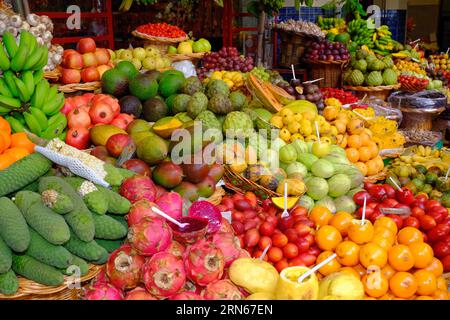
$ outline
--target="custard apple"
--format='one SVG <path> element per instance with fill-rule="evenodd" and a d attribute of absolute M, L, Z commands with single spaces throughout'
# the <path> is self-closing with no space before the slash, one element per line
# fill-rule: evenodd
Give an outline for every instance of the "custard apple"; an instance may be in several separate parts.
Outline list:
<path fill-rule="evenodd" d="M 364 77 L 363 73 L 359 70 L 355 70 L 357 69 L 353 70 L 347 78 L 348 83 L 351 85 L 355 86 L 359 86 L 363 84 L 364 82 Z"/>
<path fill-rule="evenodd" d="M 376 56 L 372 54 L 370 54 L 366 56 L 365 59 L 368 64 L 371 64 L 369 63 L 376 61 L 374 60 L 378 60 Z"/>
<path fill-rule="evenodd" d="M 380 71 L 373 71 L 366 75 L 365 82 L 367 86 L 379 86 L 383 84 L 383 79 L 382 75 Z"/>
<path fill-rule="evenodd" d="M 202 84 L 198 78 L 199 77 L 193 76 L 191 76 L 186 79 L 181 89 L 182 92 L 189 95 L 192 95 L 197 92 L 203 92 L 204 89 Z"/>
<path fill-rule="evenodd" d="M 222 130 L 222 126 L 220 122 L 216 117 L 212 111 L 207 110 L 200 113 L 195 120 L 197 121 L 201 121 L 202 123 L 202 128 L 203 130 L 214 129 Z"/>
<path fill-rule="evenodd" d="M 372 62 L 368 63 L 368 69 L 372 71 L 380 71 L 384 69 L 385 69 L 385 65 L 382 61 L 377 59 Z"/>
<path fill-rule="evenodd" d="M 230 137 L 235 136 L 249 136 L 253 131 L 253 122 L 249 115 L 243 112 L 237 111 L 233 111 L 227 115 L 223 124 L 223 133 Z"/>
<path fill-rule="evenodd" d="M 187 106 L 191 98 L 191 96 L 186 94 L 179 94 L 177 95 L 176 95 L 173 101 L 172 108 L 173 114 L 176 114 L 181 112 L 185 112 L 187 108 Z"/>
<path fill-rule="evenodd" d="M 200 113 L 206 110 L 207 110 L 208 103 L 208 99 L 205 94 L 201 92 L 198 92 L 192 95 L 190 100 L 188 103 L 186 111 L 187 111 L 188 116 L 195 119 Z"/>
<path fill-rule="evenodd" d="M 354 68 L 363 72 L 365 72 L 367 69 L 367 64 L 366 60 L 362 59 L 359 60 L 355 63 Z"/>
<path fill-rule="evenodd" d="M 233 111 L 233 107 L 232 103 L 228 97 L 228 96 L 223 95 L 219 94 L 210 98 L 207 109 L 209 110 L 216 114 L 227 114 L 232 111 Z"/>
<path fill-rule="evenodd" d="M 233 91 L 229 96 L 233 109 L 233 111 L 239 111 L 246 107 L 248 104 L 247 98 L 246 97 L 242 92 L 238 91 Z"/>
<path fill-rule="evenodd" d="M 394 63 L 391 57 L 384 57 L 382 60 L 382 61 L 385 65 L 386 68 L 392 68 L 394 67 Z"/>
<path fill-rule="evenodd" d="M 361 49 L 356 52 L 356 57 L 358 60 L 363 59 L 364 59 L 368 56 L 369 52 L 363 49 Z"/>
<path fill-rule="evenodd" d="M 394 70 L 389 68 L 390 69 L 385 69 L 382 76 L 383 78 L 383 84 L 386 85 L 393 85 L 397 83 L 397 74 Z"/>
<path fill-rule="evenodd" d="M 228 96 L 230 92 L 229 89 L 228 85 L 222 80 L 216 79 L 209 81 L 206 86 L 206 94 L 208 98 L 212 98 L 216 95 L 221 95 Z"/>

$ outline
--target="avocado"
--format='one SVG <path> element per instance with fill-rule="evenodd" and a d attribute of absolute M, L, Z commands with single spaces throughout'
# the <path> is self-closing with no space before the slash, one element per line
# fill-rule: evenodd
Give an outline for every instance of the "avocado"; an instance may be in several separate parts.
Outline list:
<path fill-rule="evenodd" d="M 158 89 L 158 85 L 157 80 L 153 79 L 151 75 L 144 74 L 140 74 L 135 77 L 131 79 L 129 85 L 130 93 L 138 98 L 143 101 L 155 97 L 157 93 Z"/>
<path fill-rule="evenodd" d="M 149 76 L 151 80 L 152 79 L 159 81 L 159 77 L 161 73 L 157 70 L 148 70 L 150 71 L 146 71 L 145 74 Z"/>
<path fill-rule="evenodd" d="M 168 109 L 164 101 L 160 99 L 156 98 L 150 98 L 144 102 L 143 109 L 143 118 L 148 121 L 151 122 L 155 122 L 164 117 L 168 115 Z"/>
<path fill-rule="evenodd" d="M 128 93 L 129 81 L 127 75 L 122 71 L 118 69 L 110 69 L 104 73 L 101 79 L 102 85 L 102 92 L 112 95 L 116 97 L 122 97 Z"/>
<path fill-rule="evenodd" d="M 133 78 L 139 74 L 139 72 L 131 62 L 127 61 L 122 61 L 118 63 L 115 68 L 121 71 L 127 75 L 128 79 L 132 79 Z"/>
<path fill-rule="evenodd" d="M 185 81 L 184 76 L 181 76 L 177 74 L 174 74 L 170 75 L 166 75 L 161 78 L 159 82 L 159 91 L 160 95 L 166 98 L 170 96 L 171 95 L 175 94 L 181 89 L 184 84 Z"/>
<path fill-rule="evenodd" d="M 140 100 L 136 97 L 131 95 L 128 95 L 123 97 L 119 100 L 120 108 L 121 113 L 125 113 L 136 116 L 134 117 L 139 119 L 142 113 L 142 104 Z"/>

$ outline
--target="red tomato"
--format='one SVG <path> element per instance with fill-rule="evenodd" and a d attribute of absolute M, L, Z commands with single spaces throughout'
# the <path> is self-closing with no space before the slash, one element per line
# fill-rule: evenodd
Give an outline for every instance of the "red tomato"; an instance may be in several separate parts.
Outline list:
<path fill-rule="evenodd" d="M 266 218 L 266 222 L 267 222 L 274 225 L 275 227 L 278 223 L 278 218 L 275 216 L 267 216 Z"/>
<path fill-rule="evenodd" d="M 425 194 L 420 194 L 416 196 L 416 200 L 422 202 L 426 202 L 428 200 L 428 196 Z"/>
<path fill-rule="evenodd" d="M 289 264 L 286 258 L 283 258 L 283 259 L 277 262 L 274 266 L 277 270 L 279 273 L 284 269 L 290 266 L 289 265 Z"/>
<path fill-rule="evenodd" d="M 272 262 L 276 262 L 280 261 L 283 257 L 283 253 L 282 249 L 281 249 L 277 247 L 271 247 L 268 251 L 267 255 L 268 255 L 269 260 Z"/>
<path fill-rule="evenodd" d="M 288 216 L 290 217 L 282 218 L 280 217 L 278 222 L 278 226 L 280 230 L 284 231 L 285 230 L 293 227 L 294 222 L 294 218 L 292 216 Z"/>
<path fill-rule="evenodd" d="M 317 246 L 313 246 L 309 248 L 308 253 L 312 254 L 313 255 L 317 256 L 323 251 L 321 250 Z"/>
<path fill-rule="evenodd" d="M 303 261 L 306 266 L 310 266 L 314 264 L 317 258 L 317 257 L 311 254 L 307 253 L 302 253 L 298 255 L 298 259 L 299 258 Z"/>
<path fill-rule="evenodd" d="M 441 206 L 434 206 L 436 207 L 432 207 L 432 209 L 428 211 L 428 215 L 429 215 L 435 219 L 436 223 L 441 223 L 445 218 L 448 214 L 448 213 L 447 209 Z"/>
<path fill-rule="evenodd" d="M 304 237 L 311 233 L 312 230 L 310 226 L 303 224 L 305 223 L 299 222 L 294 225 L 294 229 L 296 230 L 299 237 Z"/>
<path fill-rule="evenodd" d="M 386 199 L 381 203 L 384 205 L 388 208 L 393 208 L 400 203 L 396 200 L 392 198 L 388 198 Z"/>
<path fill-rule="evenodd" d="M 283 254 L 286 258 L 291 259 L 297 257 L 297 256 L 299 252 L 298 248 L 295 244 L 291 243 L 289 243 L 284 247 L 283 248 Z"/>
<path fill-rule="evenodd" d="M 436 222 L 433 217 L 432 217 L 428 215 L 424 215 L 419 217 L 420 224 L 423 229 L 428 231 L 429 230 L 430 230 L 436 226 Z"/>
<path fill-rule="evenodd" d="M 425 215 L 425 213 L 424 209 L 421 208 L 416 206 L 411 209 L 411 216 L 414 217 L 419 218 L 421 216 Z"/>
<path fill-rule="evenodd" d="M 298 238 L 296 242 L 294 243 L 297 245 L 298 251 L 299 253 L 303 253 L 308 251 L 310 249 L 310 245 L 309 241 L 305 238 Z"/>
<path fill-rule="evenodd" d="M 259 226 L 259 231 L 261 235 L 266 236 L 271 236 L 273 233 L 275 229 L 275 225 L 272 224 L 266 221 Z"/>
<path fill-rule="evenodd" d="M 260 235 L 257 229 L 255 228 L 254 228 L 246 231 L 244 239 L 245 243 L 247 247 L 253 247 L 257 245 L 260 239 Z"/>
<path fill-rule="evenodd" d="M 425 201 L 420 201 L 416 199 L 416 200 L 411 203 L 410 207 L 412 208 L 416 207 L 420 208 L 424 210 L 425 208 Z"/>
<path fill-rule="evenodd" d="M 402 217 L 401 217 L 398 215 L 386 215 L 395 221 L 397 225 L 398 230 L 400 230 L 401 229 L 403 225 L 403 221 Z"/>
<path fill-rule="evenodd" d="M 425 203 L 425 210 L 427 211 L 431 209 L 431 208 L 435 206 L 439 206 L 441 205 L 439 201 L 435 200 L 427 200 Z"/>
<path fill-rule="evenodd" d="M 232 219 L 233 223 L 235 221 L 244 222 L 245 220 L 245 216 L 242 212 L 238 211 L 234 211 L 232 214 Z"/>
<path fill-rule="evenodd" d="M 411 216 L 406 218 L 405 218 L 403 222 L 403 226 L 408 226 L 413 227 L 419 229 L 420 225 L 418 218 Z"/>
<path fill-rule="evenodd" d="M 296 257 L 296 258 L 289 260 L 289 267 L 296 266 L 306 266 L 306 265 L 303 259 L 299 257 Z"/>
<path fill-rule="evenodd" d="M 445 243 L 446 242 L 441 241 L 434 244 L 433 249 L 434 253 L 437 258 L 442 259 L 449 255 L 450 253 L 450 246 Z"/>
<path fill-rule="evenodd" d="M 441 240 L 445 238 L 450 232 L 450 226 L 446 224 L 441 224 L 443 223 L 439 224 L 435 227 L 430 230 L 427 234 L 428 238 L 431 242 L 436 242 Z"/>
<path fill-rule="evenodd" d="M 307 217 L 308 215 L 308 209 L 307 209 L 304 207 L 300 206 L 296 206 L 290 211 L 290 215 L 294 217 L 294 220 L 297 217 Z"/>
<path fill-rule="evenodd" d="M 304 237 L 309 243 L 310 245 L 311 246 L 315 244 L 315 240 L 313 235 L 312 234 L 308 234 L 308 235 Z"/>
<path fill-rule="evenodd" d="M 289 242 L 294 243 L 298 240 L 299 236 L 297 231 L 293 228 L 289 228 L 291 229 L 287 229 L 284 233 L 287 237 Z"/>
<path fill-rule="evenodd" d="M 391 186 L 387 184 L 384 184 L 383 187 L 385 190 L 387 194 L 387 197 L 393 199 L 395 199 L 396 196 L 395 189 Z"/>
<path fill-rule="evenodd" d="M 443 265 L 444 271 L 445 273 L 450 272 L 450 255 L 448 255 L 441 260 L 441 261 Z"/>
<path fill-rule="evenodd" d="M 370 219 L 373 213 L 374 213 L 374 209 L 366 207 L 365 216 L 366 219 Z M 355 217 L 360 218 L 362 217 L 363 209 L 363 207 L 361 207 L 356 211 L 355 216 Z"/>
<path fill-rule="evenodd" d="M 282 233 L 276 233 L 272 235 L 272 240 L 273 246 L 280 248 L 284 247 L 288 242 L 288 239 L 286 235 Z"/>
<path fill-rule="evenodd" d="M 366 199 L 366 204 L 372 201 L 372 196 L 367 191 L 363 190 L 356 193 L 353 198 L 355 203 L 361 206 L 363 205 L 365 197 Z"/>
<path fill-rule="evenodd" d="M 266 236 L 262 236 L 259 241 L 258 244 L 259 248 L 262 250 L 264 250 L 268 245 L 272 245 L 272 240 L 271 238 Z"/>

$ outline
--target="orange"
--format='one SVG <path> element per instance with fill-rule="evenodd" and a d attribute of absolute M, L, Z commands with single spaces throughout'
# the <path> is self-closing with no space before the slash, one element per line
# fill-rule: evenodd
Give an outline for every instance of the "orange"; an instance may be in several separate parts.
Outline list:
<path fill-rule="evenodd" d="M 437 300 L 449 300 L 449 295 L 447 290 L 443 290 L 437 289 L 439 290 L 436 290 L 433 296 L 434 299 Z"/>
<path fill-rule="evenodd" d="M 359 254 L 359 259 L 361 263 L 364 267 L 368 268 L 372 266 L 378 266 L 380 269 L 386 265 L 388 259 L 388 255 L 386 251 L 382 248 L 376 244 L 369 242 L 361 247 Z"/>
<path fill-rule="evenodd" d="M 355 276 L 358 280 L 360 279 L 360 275 L 358 271 L 354 268 L 350 267 L 343 267 L 338 271 L 341 272 Z"/>
<path fill-rule="evenodd" d="M 377 165 L 380 172 L 384 167 L 384 163 L 383 160 L 381 156 L 378 155 L 372 159 Z"/>
<path fill-rule="evenodd" d="M 366 145 L 369 149 L 371 154 L 371 159 L 372 159 L 378 156 L 379 152 L 379 150 L 377 144 L 375 142 L 371 141 Z"/>
<path fill-rule="evenodd" d="M 368 242 L 372 240 L 374 233 L 374 228 L 371 222 L 367 220 L 365 220 L 364 224 L 361 225 L 361 220 L 353 220 L 349 228 L 348 229 L 348 235 L 349 239 L 357 244 L 363 244 Z"/>
<path fill-rule="evenodd" d="M 438 276 L 440 277 L 437 277 L 437 289 L 442 290 L 447 290 L 447 284 L 445 278 L 441 277 L 443 276 Z"/>
<path fill-rule="evenodd" d="M 347 231 L 353 219 L 353 217 L 350 213 L 342 211 L 340 211 L 335 214 L 334 215 L 329 222 L 329 224 L 337 229 L 338 229 L 342 236 L 343 236 L 347 235 Z"/>
<path fill-rule="evenodd" d="M 10 134 L 5 131 L 0 131 L 0 153 L 1 153 L 6 150 L 11 146 L 11 138 Z"/>
<path fill-rule="evenodd" d="M 433 250 L 429 244 L 422 242 L 414 242 L 408 246 L 414 258 L 415 263 L 414 266 L 416 268 L 424 268 L 426 267 L 432 262 L 434 254 L 433 255 Z"/>
<path fill-rule="evenodd" d="M 413 255 L 408 247 L 405 245 L 398 244 L 400 245 L 395 245 L 389 249 L 388 254 L 388 259 L 389 263 L 395 270 L 400 271 L 407 271 L 411 269 L 414 265 L 414 259 Z"/>
<path fill-rule="evenodd" d="M 323 266 L 318 270 L 322 275 L 326 276 L 332 273 L 336 272 L 341 268 L 341 264 L 336 260 L 338 259 L 333 259 Z M 333 252 L 331 251 L 324 251 L 317 257 L 316 264 L 317 264 L 323 261 L 333 254 Z"/>
<path fill-rule="evenodd" d="M 389 240 L 390 242 L 394 243 L 395 241 L 395 234 L 389 229 L 385 227 L 381 226 L 375 227 L 374 225 L 374 237 L 378 236 Z"/>
<path fill-rule="evenodd" d="M 388 293 L 379 298 L 379 300 L 394 300 L 395 296 L 393 295 L 391 294 L 393 293 L 388 292 Z"/>
<path fill-rule="evenodd" d="M 417 283 L 414 277 L 411 273 L 405 272 L 398 272 L 389 279 L 389 287 L 393 294 L 397 297 L 407 299 L 411 297 L 416 293 L 417 289 Z"/>
<path fill-rule="evenodd" d="M 352 148 L 359 149 L 362 145 L 361 137 L 358 135 L 351 135 L 348 139 L 348 141 L 347 142 L 349 147 Z"/>
<path fill-rule="evenodd" d="M 359 273 L 360 277 L 364 276 L 367 272 L 366 268 L 364 267 L 360 264 L 356 265 L 358 266 L 353 267 L 355 271 Z"/>
<path fill-rule="evenodd" d="M 332 226 L 327 225 L 322 227 L 316 232 L 315 239 L 316 243 L 319 248 L 323 250 L 327 250 L 331 251 L 335 249 L 340 242 L 342 241 L 342 237 L 340 233 L 336 228 Z"/>
<path fill-rule="evenodd" d="M 382 269 L 381 271 L 384 276 L 389 280 L 396 272 L 389 264 L 386 264 Z"/>
<path fill-rule="evenodd" d="M 9 122 L 4 119 L 4 118 L 0 116 L 0 131 L 1 131 L 9 135 L 11 134 L 11 128 Z"/>
<path fill-rule="evenodd" d="M 355 243 L 351 241 L 343 241 L 336 246 L 335 252 L 337 255 L 337 261 L 343 265 L 348 267 L 355 266 L 359 263 L 359 257 L 360 247 Z"/>
<path fill-rule="evenodd" d="M 374 160 L 370 160 L 366 162 L 367 171 L 367 175 L 370 176 L 375 175 L 380 171 L 377 164 Z"/>
<path fill-rule="evenodd" d="M 309 219 L 314 222 L 317 226 L 323 226 L 327 225 L 333 216 L 333 215 L 330 210 L 326 207 L 322 206 L 315 206 L 312 210 L 309 216 Z"/>
<path fill-rule="evenodd" d="M 28 150 L 23 148 L 14 147 L 5 151 L 5 152 L 3 153 L 8 155 L 16 161 L 17 161 L 29 155 L 29 154 Z"/>
<path fill-rule="evenodd" d="M 367 147 L 361 147 L 359 150 L 359 159 L 361 162 L 365 162 L 371 159 L 371 153 L 369 148 Z"/>
<path fill-rule="evenodd" d="M 394 234 L 392 235 L 396 235 L 398 230 L 396 222 L 392 219 L 388 217 L 380 217 L 380 218 L 376 220 L 374 224 L 374 228 L 377 229 L 380 227 L 383 227 L 388 229 Z"/>
<path fill-rule="evenodd" d="M 437 289 L 437 282 L 436 277 L 431 271 L 425 270 L 419 270 L 413 273 L 414 277 L 417 283 L 417 294 L 420 295 L 432 295 Z"/>
<path fill-rule="evenodd" d="M 427 270 L 431 271 L 436 275 L 434 276 L 439 277 L 443 272 L 443 266 L 441 262 L 438 258 L 434 257 L 433 256 L 431 263 L 424 269 Z"/>
<path fill-rule="evenodd" d="M 366 167 L 365 163 L 361 162 L 356 162 L 355 165 L 363 175 L 364 176 L 368 175 L 367 174 L 367 165 Z"/>
<path fill-rule="evenodd" d="M 346 150 L 346 155 L 349 161 L 353 163 L 354 163 L 358 162 L 359 158 L 359 153 L 357 149 L 353 148 L 349 148 L 347 149 Z"/>
<path fill-rule="evenodd" d="M 361 146 L 369 146 L 369 145 L 372 141 L 370 135 L 368 133 L 364 132 L 360 134 Z"/>
<path fill-rule="evenodd" d="M 12 135 L 11 136 L 11 147 L 18 147 L 22 148 L 27 149 L 29 153 L 33 153 L 34 151 L 35 144 L 32 143 L 28 138 L 26 134 L 27 133 L 19 132 L 21 133 L 16 133 Z"/>
<path fill-rule="evenodd" d="M 418 296 L 414 299 L 417 300 L 434 300 L 433 297 L 427 296 Z"/>
<path fill-rule="evenodd" d="M 366 296 L 365 295 L 363 300 L 377 300 L 377 299 L 372 297 Z"/>
<path fill-rule="evenodd" d="M 375 234 L 371 242 L 376 244 L 380 246 L 382 248 L 387 251 L 390 247 L 391 248 L 395 240 L 392 238 L 385 238 L 378 234 Z"/>
<path fill-rule="evenodd" d="M 387 278 L 383 276 L 383 274 L 379 272 L 375 272 L 364 276 L 361 280 L 363 284 L 365 292 L 365 293 L 371 297 L 378 298 L 383 296 L 388 292 L 389 286 L 389 282 Z"/>
<path fill-rule="evenodd" d="M 1 154 L 0 157 L 0 170 L 1 170 L 5 169 L 11 165 L 15 162 L 13 158 L 10 155 L 6 154 Z"/>
<path fill-rule="evenodd" d="M 416 242 L 423 242 L 423 233 L 416 228 L 408 226 L 400 230 L 397 236 L 397 240 L 399 244 L 409 245 L 410 244 Z"/>

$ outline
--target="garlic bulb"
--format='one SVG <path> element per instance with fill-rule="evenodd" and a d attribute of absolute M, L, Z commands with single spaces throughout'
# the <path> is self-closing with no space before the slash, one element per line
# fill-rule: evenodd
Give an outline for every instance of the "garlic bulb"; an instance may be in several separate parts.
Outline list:
<path fill-rule="evenodd" d="M 15 37 L 17 37 L 18 33 L 18 29 L 12 26 L 7 26 L 6 31 L 8 31 Z"/>
<path fill-rule="evenodd" d="M 51 41 L 53 37 L 52 33 L 49 31 L 45 31 L 42 36 L 42 38 L 43 38 L 45 42 L 51 42 Z"/>
<path fill-rule="evenodd" d="M 6 13 L 1 12 L 0 15 L 0 21 L 3 21 L 5 24 L 9 19 L 8 15 L 4 14 Z"/>
<path fill-rule="evenodd" d="M 30 31 L 31 34 L 33 34 L 33 36 L 37 37 L 41 36 L 40 35 L 39 31 L 37 27 L 31 27 L 29 31 Z"/>
<path fill-rule="evenodd" d="M 18 15 L 14 15 L 10 17 L 9 21 L 10 25 L 16 28 L 19 28 L 22 24 L 22 20 L 20 16 Z"/>
<path fill-rule="evenodd" d="M 2 20 L 0 20 L 0 35 L 4 35 L 2 34 L 6 31 L 7 27 L 6 23 Z"/>
<path fill-rule="evenodd" d="M 46 26 L 44 24 L 40 23 L 39 23 L 37 27 L 36 27 L 39 33 L 39 35 L 43 35 L 47 30 Z"/>
<path fill-rule="evenodd" d="M 44 45 L 45 43 L 45 42 L 41 37 L 37 36 L 36 39 L 38 44 L 40 45 Z"/>
<path fill-rule="evenodd" d="M 25 21 L 22 23 L 21 30 L 24 30 L 29 31 L 30 28 L 30 24 L 27 22 Z"/>
<path fill-rule="evenodd" d="M 38 15 L 34 14 L 29 14 L 27 17 L 27 21 L 30 25 L 30 26 L 34 27 L 38 25 L 40 23 L 40 19 Z"/>

